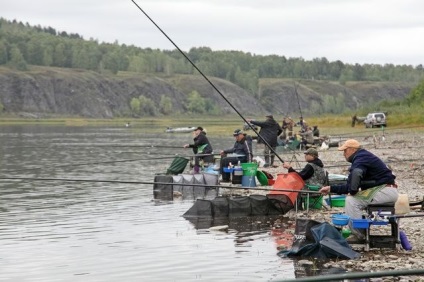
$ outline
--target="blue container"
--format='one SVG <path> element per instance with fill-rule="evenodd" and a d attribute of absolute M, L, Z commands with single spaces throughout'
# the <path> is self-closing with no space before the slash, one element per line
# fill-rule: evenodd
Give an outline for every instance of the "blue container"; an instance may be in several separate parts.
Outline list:
<path fill-rule="evenodd" d="M 351 219 L 352 223 L 352 227 L 354 228 L 361 229 L 368 229 L 370 225 L 371 221 L 372 220 L 366 219 Z"/>
<path fill-rule="evenodd" d="M 256 176 L 249 176 L 243 175 L 242 178 L 242 187 L 256 187 Z"/>
<path fill-rule="evenodd" d="M 228 173 L 233 173 L 234 169 L 232 168 L 228 168 L 224 167 L 223 170 L 223 172 Z"/>

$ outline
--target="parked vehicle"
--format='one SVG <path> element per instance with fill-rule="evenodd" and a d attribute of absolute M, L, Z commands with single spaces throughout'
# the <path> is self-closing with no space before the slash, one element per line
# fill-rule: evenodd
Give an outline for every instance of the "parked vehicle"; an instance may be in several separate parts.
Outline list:
<path fill-rule="evenodd" d="M 368 128 L 378 127 L 382 126 L 386 127 L 387 125 L 386 121 L 386 117 L 385 113 L 377 112 L 379 113 L 369 113 L 364 121 L 365 127 Z"/>

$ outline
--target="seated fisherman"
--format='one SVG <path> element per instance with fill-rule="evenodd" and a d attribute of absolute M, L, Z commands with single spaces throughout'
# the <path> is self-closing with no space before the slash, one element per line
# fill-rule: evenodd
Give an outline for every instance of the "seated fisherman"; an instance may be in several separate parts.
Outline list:
<path fill-rule="evenodd" d="M 199 173 L 200 169 L 200 162 L 201 158 L 204 162 L 213 162 L 213 154 L 212 156 L 213 149 L 207 137 L 206 138 L 206 133 L 203 129 L 203 128 L 199 126 L 195 130 L 194 128 L 193 134 L 194 138 L 193 139 L 194 143 L 192 144 L 186 144 L 182 147 L 187 148 L 192 148 L 193 152 L 196 156 L 194 158 L 195 161 L 193 171 L 195 173 Z"/>
<path fill-rule="evenodd" d="M 294 172 L 298 173 L 300 177 L 304 180 L 306 184 L 315 185 L 321 186 L 326 184 L 326 173 L 324 169 L 324 164 L 319 158 L 317 149 L 311 148 L 304 152 L 305 156 L 305 160 L 307 163 L 303 169 L 299 172 L 293 169 L 290 163 L 286 162 L 282 163 L 284 168 L 288 169 L 288 172 Z"/>
<path fill-rule="evenodd" d="M 252 158 L 253 158 L 251 142 L 249 142 L 249 138 L 244 134 L 242 130 L 236 129 L 233 134 L 236 140 L 233 147 L 229 149 L 223 150 L 220 152 L 221 156 L 220 168 L 220 172 L 222 176 L 222 182 L 229 182 L 231 174 L 229 173 L 225 173 L 223 170 L 224 167 L 228 167 L 230 163 L 233 165 L 237 165 L 239 161 L 241 163 L 251 162 Z M 234 154 L 234 156 L 227 156 L 227 154 Z"/>
<path fill-rule="evenodd" d="M 361 219 L 363 211 L 370 204 L 393 204 L 397 201 L 398 195 L 397 186 L 395 182 L 395 177 L 392 172 L 381 159 L 365 149 L 362 149 L 360 143 L 356 140 L 350 139 L 337 149 L 343 152 L 346 161 L 351 163 L 348 178 L 346 183 L 338 184 L 322 187 L 319 191 L 325 195 L 329 193 L 347 194 L 345 205 L 345 213 L 354 219 Z M 349 236 L 348 241 L 354 242 L 365 240 L 364 229 L 353 229 L 351 223 L 349 223 L 353 236 Z"/>
<path fill-rule="evenodd" d="M 302 138 L 301 144 L 305 147 L 309 144 L 309 145 L 313 145 L 314 144 L 314 140 L 312 128 L 310 127 L 306 127 L 303 132 L 299 132 L 299 136 L 300 134 Z"/>

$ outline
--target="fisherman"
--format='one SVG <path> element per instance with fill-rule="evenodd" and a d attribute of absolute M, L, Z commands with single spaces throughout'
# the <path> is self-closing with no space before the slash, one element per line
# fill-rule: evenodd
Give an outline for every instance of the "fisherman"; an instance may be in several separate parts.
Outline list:
<path fill-rule="evenodd" d="M 398 195 L 398 190 L 395 181 L 396 176 L 392 172 L 382 160 L 370 152 L 361 148 L 361 144 L 356 139 L 350 139 L 337 149 L 343 152 L 346 161 L 351 163 L 348 178 L 346 183 L 325 186 L 320 189 L 320 192 L 325 195 L 329 193 L 343 194 L 347 194 L 345 205 L 345 213 L 353 219 L 361 219 L 364 209 L 370 204 L 393 204 L 397 201 Z M 352 234 L 348 239 L 349 242 L 362 242 L 365 238 L 364 229 L 353 229 L 351 222 L 349 223 Z"/>
<path fill-rule="evenodd" d="M 223 170 L 224 167 L 228 167 L 231 164 L 235 166 L 240 162 L 241 163 L 251 162 L 253 157 L 252 149 L 251 144 L 251 138 L 247 135 L 245 135 L 243 131 L 239 129 L 237 129 L 232 133 L 236 140 L 233 147 L 220 152 L 221 156 L 220 167 L 220 172 L 222 176 L 222 182 L 230 182 L 231 173 L 225 173 Z M 227 156 L 227 154 L 233 154 L 233 156 Z"/>
<path fill-rule="evenodd" d="M 198 174 L 200 171 L 200 160 L 203 160 L 203 162 L 209 162 L 207 163 L 213 162 L 213 149 L 207 137 L 203 127 L 199 126 L 193 130 L 194 142 L 193 144 L 186 144 L 182 147 L 187 148 L 192 148 L 195 155 L 194 160 L 195 161 L 193 169 L 193 173 Z"/>
<path fill-rule="evenodd" d="M 317 125 L 314 125 L 313 128 L 313 136 L 316 137 L 320 137 L 320 130 L 319 130 Z"/>
<path fill-rule="evenodd" d="M 274 166 L 275 152 L 277 144 L 277 138 L 283 131 L 281 127 L 275 120 L 272 114 L 266 114 L 266 120 L 261 122 L 252 120 L 252 119 L 248 120 L 249 123 L 256 125 L 260 127 L 258 142 L 259 146 L 264 146 L 263 153 L 264 153 L 265 163 L 264 167 Z M 270 146 L 272 149 L 271 151 Z"/>
<path fill-rule="evenodd" d="M 352 116 L 351 126 L 354 127 L 355 127 L 356 122 L 358 122 L 357 114 L 356 114 Z"/>
<path fill-rule="evenodd" d="M 321 187 L 326 184 L 327 180 L 326 173 L 324 169 L 324 164 L 319 158 L 318 152 L 315 148 L 310 148 L 304 152 L 306 164 L 304 168 L 299 172 L 292 168 L 291 164 L 288 162 L 284 162 L 283 165 L 284 168 L 288 169 L 288 172 L 295 172 L 304 180 L 306 184 L 317 185 Z"/>
<path fill-rule="evenodd" d="M 310 127 L 306 127 L 305 131 L 299 131 L 299 134 L 302 138 L 301 143 L 305 148 L 309 145 L 313 145 L 314 144 L 314 140 L 312 128 Z"/>

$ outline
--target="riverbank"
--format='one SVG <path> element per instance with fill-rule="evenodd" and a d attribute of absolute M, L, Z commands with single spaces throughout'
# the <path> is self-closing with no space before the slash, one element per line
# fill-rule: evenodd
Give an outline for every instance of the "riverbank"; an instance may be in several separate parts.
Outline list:
<path fill-rule="evenodd" d="M 362 137 L 356 138 L 362 143 L 364 148 L 379 156 L 392 170 L 396 176 L 396 181 L 399 186 L 399 193 L 408 195 L 409 202 L 422 201 L 424 197 L 424 160 L 422 156 L 422 148 L 424 148 L 424 135 L 420 132 L 404 131 L 391 134 L 386 134 L 384 138 Z M 334 260 L 323 265 L 328 268 L 341 267 L 351 272 L 364 271 L 378 271 L 412 269 L 424 269 L 424 240 L 422 234 L 424 227 L 424 217 L 413 217 L 400 219 L 400 230 L 405 232 L 412 246 L 412 250 L 408 251 L 401 249 L 382 249 L 374 248 L 367 252 L 359 245 L 353 245 L 354 249 L 361 253 L 361 258 L 354 260 Z M 330 174 L 347 174 L 348 164 L 344 159 L 343 154 L 334 148 L 319 152 L 321 158 Z M 304 217 L 320 221 L 331 222 L 331 213 L 343 212 L 343 208 L 322 208 L 324 209 L 298 212 L 291 211 L 284 216 L 294 221 L 298 217 Z M 280 155 L 287 161 L 291 160 L 294 167 L 299 170 L 305 165 L 303 152 L 299 151 L 290 155 Z M 282 167 L 280 161 L 277 168 L 262 168 L 275 176 L 279 173 L 288 172 Z M 410 277 L 400 281 L 424 281 L 424 277 Z M 246 195 L 259 193 L 266 194 L 266 191 L 248 191 L 239 191 Z M 419 210 L 413 209 L 409 214 L 420 214 Z M 287 231 L 294 233 L 294 229 Z"/>

